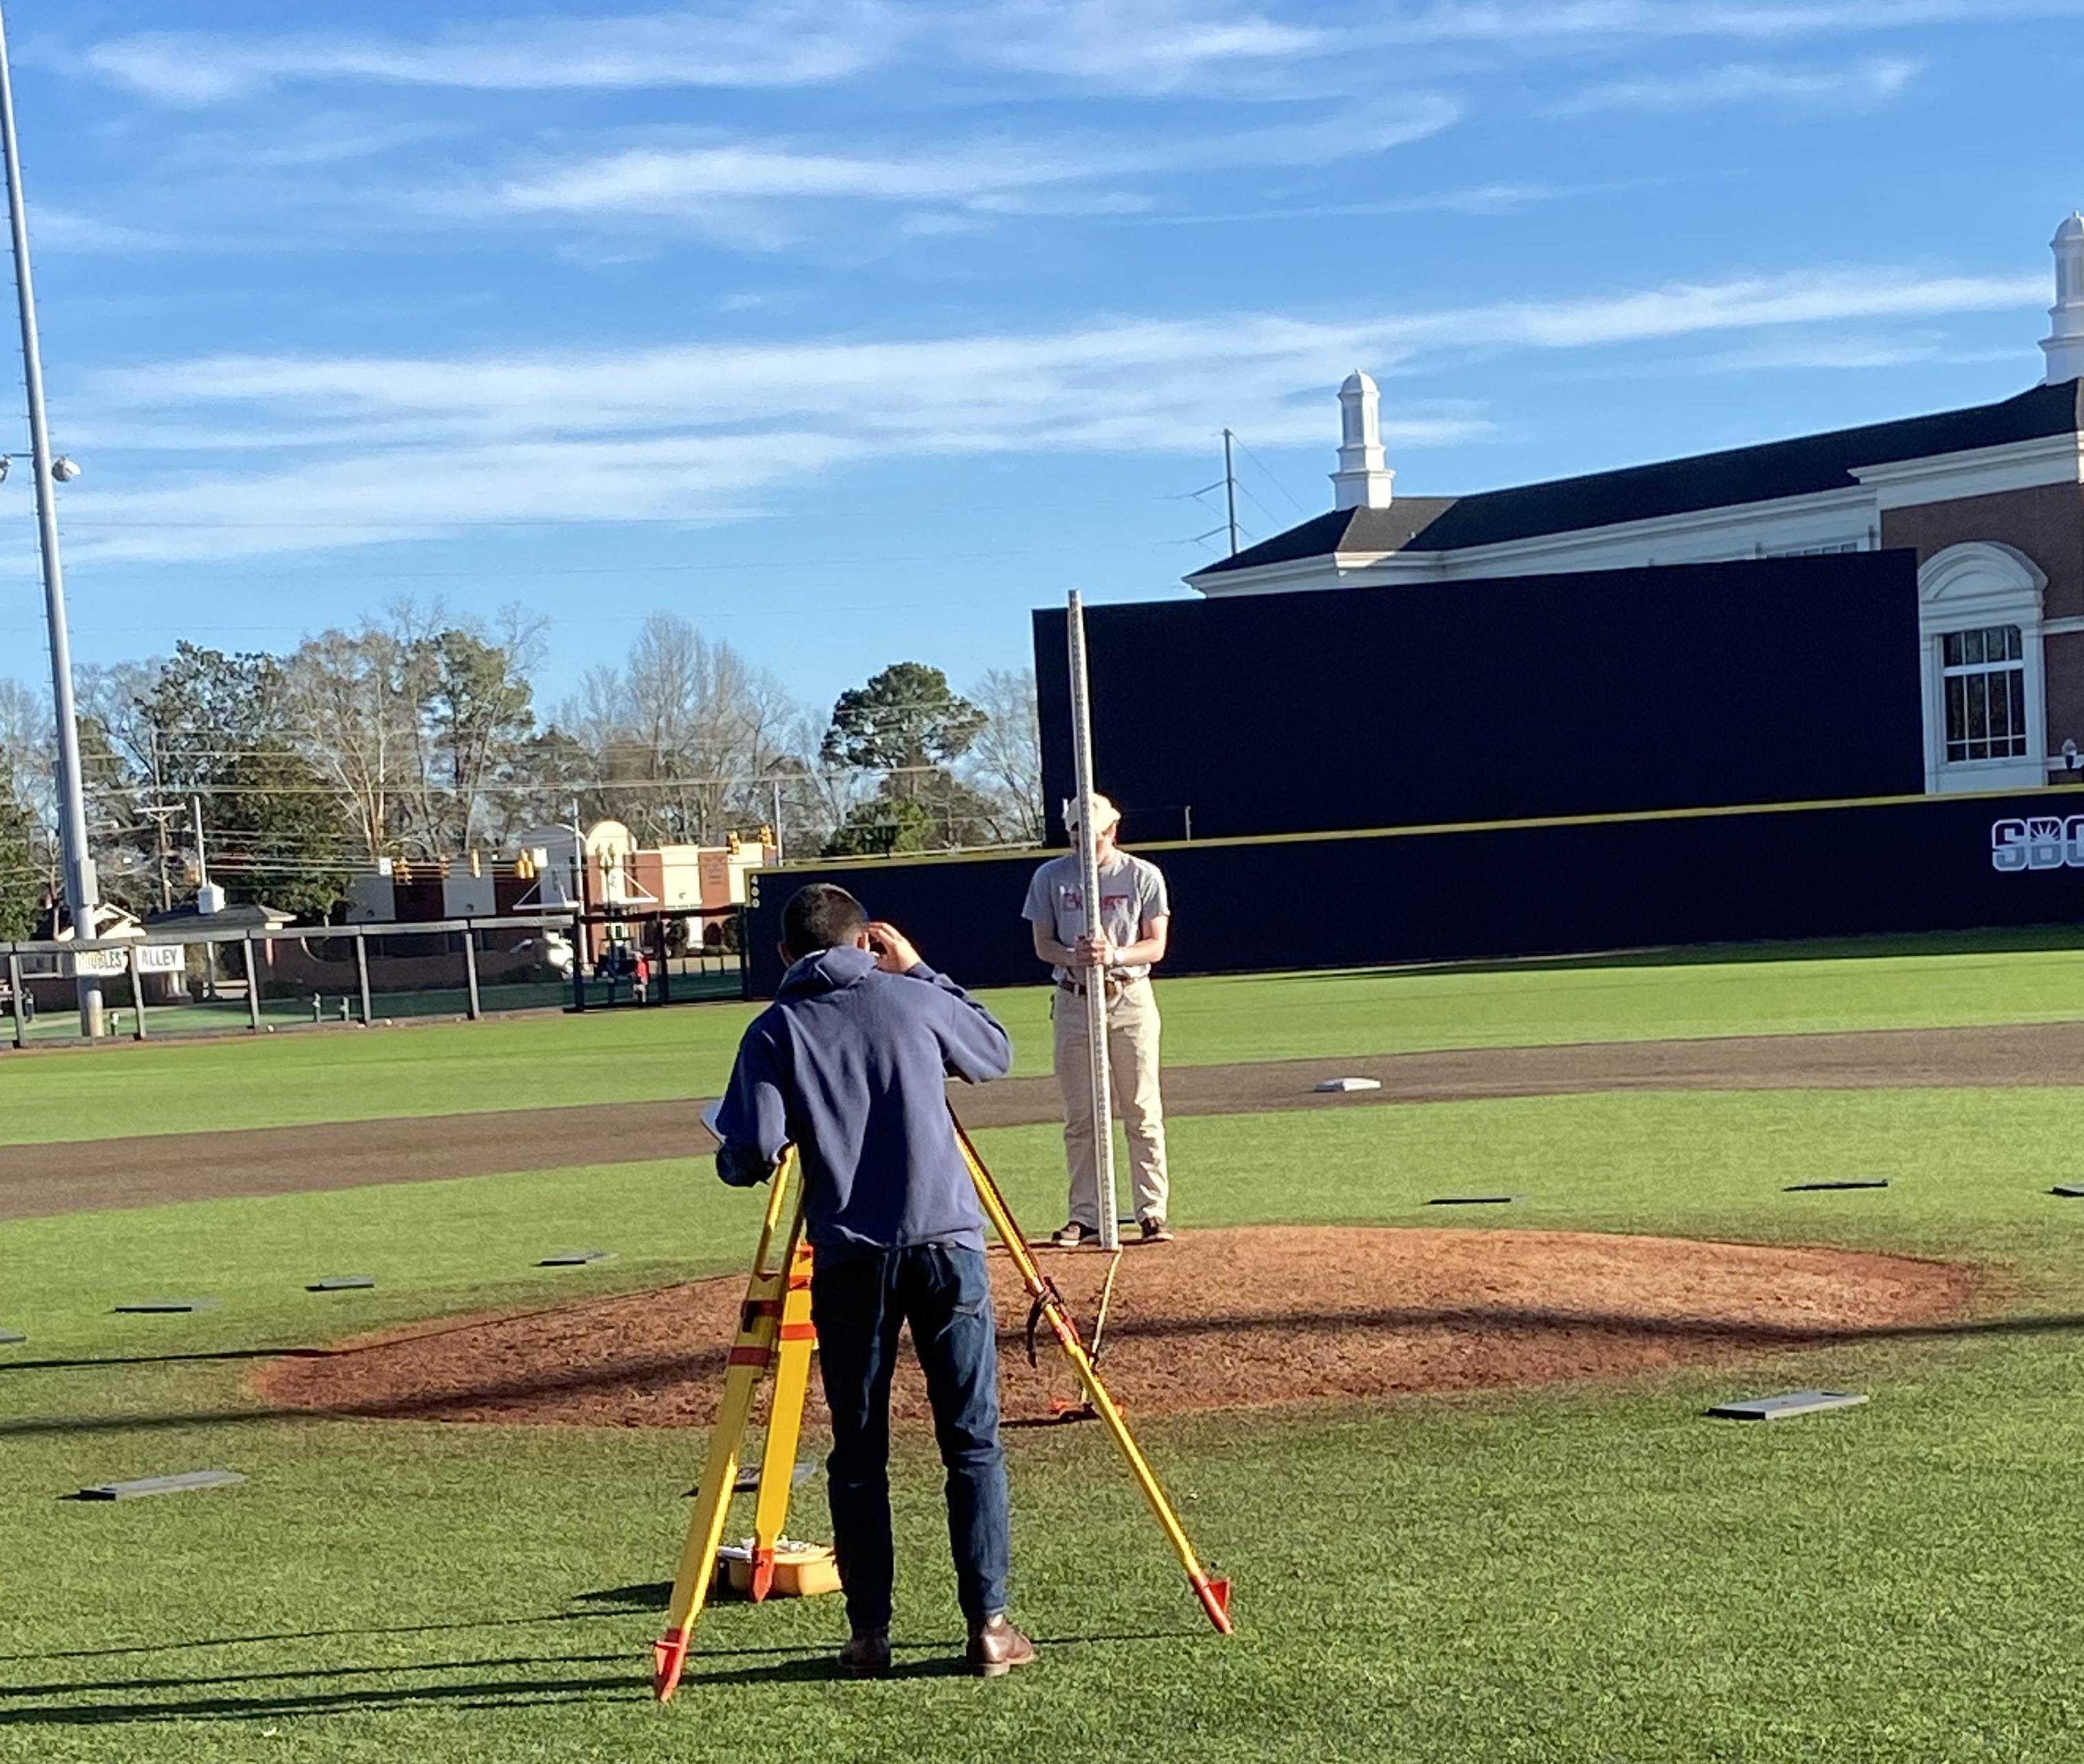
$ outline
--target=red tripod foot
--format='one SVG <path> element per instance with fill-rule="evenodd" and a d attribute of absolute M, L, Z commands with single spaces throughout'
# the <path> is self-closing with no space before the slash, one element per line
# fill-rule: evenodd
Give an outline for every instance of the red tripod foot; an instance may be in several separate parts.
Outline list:
<path fill-rule="evenodd" d="M 688 1648 L 688 1636 L 685 1629 L 673 1629 L 654 1645 L 654 1693 L 655 1700 L 662 1703 L 670 1699 L 679 1682 Z"/>

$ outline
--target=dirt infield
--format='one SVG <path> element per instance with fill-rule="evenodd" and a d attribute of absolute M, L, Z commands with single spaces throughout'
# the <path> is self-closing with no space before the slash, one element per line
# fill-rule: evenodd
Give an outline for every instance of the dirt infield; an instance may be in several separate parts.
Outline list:
<path fill-rule="evenodd" d="M 1967 1267 L 1871 1253 L 1557 1232 L 1434 1229 L 1255 1228 L 1185 1233 L 1171 1246 L 1133 1249 L 1125 1257 L 1103 1367 L 1112 1391 L 1130 1413 L 1192 1411 L 1607 1378 L 1948 1324 L 1976 1301 L 1976 1274 Z M 713 1421 L 744 1278 L 734 1276 L 531 1313 L 422 1327 L 267 1364 L 253 1378 L 260 1394 L 284 1407 L 360 1417 L 633 1427 L 701 1427 Z M 1025 1363 L 1026 1296 L 1007 1258 L 992 1257 L 1006 1416 L 1018 1423 L 1050 1419 L 1052 1399 L 1076 1394 L 1068 1371 L 1044 1339 L 1039 1373 Z M 1090 1252 L 1048 1254 L 1044 1261 L 1082 1321 L 1090 1319 L 1107 1258 Z M 915 1425 L 926 1415 L 924 1389 L 908 1351 L 893 1394 L 895 1413 Z"/>
<path fill-rule="evenodd" d="M 2084 1022 L 2049 1024 L 1477 1049 L 1167 1068 L 1164 1080 L 1168 1111 L 1175 1116 L 1444 1102 L 1606 1091 L 2077 1085 L 2084 1075 Z M 0 1148 L 0 1219 L 201 1199 L 343 1188 L 379 1183 L 698 1156 L 708 1148 L 694 1099 L 502 1111 Z M 1026 1077 L 955 1093 L 966 1122 L 979 1128 L 1051 1122 L 1060 1119 L 1054 1081 Z M 1312 1083 L 1332 1075 L 1375 1077 L 1381 1089 L 1344 1095 L 1314 1095 Z"/>

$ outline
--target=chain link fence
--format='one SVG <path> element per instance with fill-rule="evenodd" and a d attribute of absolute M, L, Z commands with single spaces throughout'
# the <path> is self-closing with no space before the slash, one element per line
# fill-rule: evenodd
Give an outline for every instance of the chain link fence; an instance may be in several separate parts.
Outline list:
<path fill-rule="evenodd" d="M 101 980 L 105 1034 L 119 1038 L 276 1033 L 555 1009 L 578 1012 L 745 997 L 739 908 L 705 912 L 539 916 L 279 929 L 200 924 L 121 939 L 0 943 L 0 1044 L 23 1047 L 82 1039 L 76 984 L 82 969 Z"/>

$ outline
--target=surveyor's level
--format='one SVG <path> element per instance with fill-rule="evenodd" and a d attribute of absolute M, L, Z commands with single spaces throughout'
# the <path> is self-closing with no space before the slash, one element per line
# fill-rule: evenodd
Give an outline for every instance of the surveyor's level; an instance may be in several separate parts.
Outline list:
<path fill-rule="evenodd" d="M 724 1393 L 669 1601 L 667 1631 L 654 1648 L 654 1690 L 661 1703 L 671 1698 L 683 1671 L 693 1631 L 710 1589 L 745 1435 L 760 1387 L 772 1371 L 775 1383 L 757 1488 L 749 1595 L 760 1601 L 772 1590 L 775 1549 L 786 1517 L 815 1335 L 810 1317 L 811 1250 L 804 1237 L 798 1168 L 791 1150 L 776 1172 L 727 1367 Z M 1229 1582 L 1207 1576 L 1169 1502 L 1102 1381 L 1057 1289 L 1038 1267 L 1000 1190 L 959 1121 L 952 1126 L 983 1208 L 1075 1373 L 1095 1413 L 1103 1421 L 1178 1556 L 1201 1607 L 1218 1631 L 1230 1633 Z"/>

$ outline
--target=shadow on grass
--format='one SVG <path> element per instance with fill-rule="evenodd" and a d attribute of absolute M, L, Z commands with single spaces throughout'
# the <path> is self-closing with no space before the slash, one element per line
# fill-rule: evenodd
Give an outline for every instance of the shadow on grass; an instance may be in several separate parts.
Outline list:
<path fill-rule="evenodd" d="M 248 1361 L 274 1359 L 323 1359 L 333 1356 L 335 1350 L 307 1346 L 292 1347 L 267 1347 L 177 1353 L 128 1355 L 72 1359 L 11 1360 L 0 1364 L 0 1373 L 134 1367 L 146 1365 Z"/>
<path fill-rule="evenodd" d="M 193 1677 L 146 1677 L 0 1686 L 0 1726 L 92 1726 L 183 1720 L 235 1721 L 445 1707 L 468 1710 L 515 1708 L 583 1700 L 641 1701 L 650 1694 L 648 1661 L 633 1652 L 527 1655 L 416 1664 L 315 1667 Z M 682 1686 L 737 1687 L 843 1682 L 834 1648 L 703 1649 L 689 1656 Z M 968 1677 L 963 1654 L 947 1644 L 900 1643 L 889 1677 L 898 1680 Z M 416 1685 L 350 1686 L 347 1681 L 443 1673 L 518 1673 L 543 1668 L 565 1669 L 564 1676 Z M 1082 1643 L 1180 1642 L 1188 1631 L 1038 1639 L 1044 1647 Z M 458 1622 L 382 1630 L 311 1632 L 313 1635 L 407 1633 L 484 1625 Z M 301 1634 L 171 1644 L 186 1648 L 312 1639 Z M 581 1597 L 617 1601 L 653 1592 L 649 1584 Z M 293 1683 L 320 1687 L 291 1694 L 270 1688 Z M 577 1675 L 569 1668 L 611 1666 L 614 1670 Z M 622 1612 L 563 1614 L 568 1616 L 606 1616 Z M 22 1703 L 21 1698 L 62 1699 Z"/>

